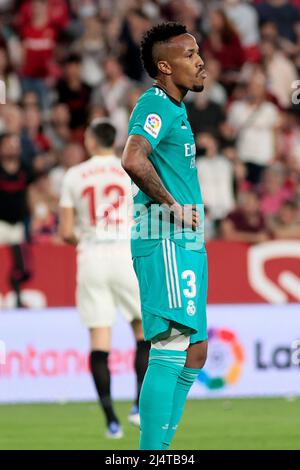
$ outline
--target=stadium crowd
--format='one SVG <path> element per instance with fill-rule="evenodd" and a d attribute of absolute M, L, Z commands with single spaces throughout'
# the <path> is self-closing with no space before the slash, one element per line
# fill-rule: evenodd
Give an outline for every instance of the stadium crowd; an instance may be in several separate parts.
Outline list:
<path fill-rule="evenodd" d="M 67 169 L 87 158 L 83 145 L 84 128 L 94 117 L 109 116 L 117 129 L 117 151 L 121 153 L 126 139 L 128 119 L 138 97 L 151 83 L 144 73 L 139 54 L 139 44 L 143 33 L 155 23 L 166 20 L 181 21 L 198 40 L 208 73 L 205 90 L 202 94 L 189 93 L 185 101 L 196 140 L 198 170 L 207 214 L 206 239 L 219 238 L 257 243 L 269 239 L 300 239 L 300 80 L 300 1 L 272 0 L 265 1 L 131 0 L 0 0 L 0 79 L 6 83 L 6 104 L 0 104 L 0 244 L 20 244 L 25 238 L 36 243 L 50 242 L 59 243 L 57 232 L 59 195 L 63 176 Z"/>

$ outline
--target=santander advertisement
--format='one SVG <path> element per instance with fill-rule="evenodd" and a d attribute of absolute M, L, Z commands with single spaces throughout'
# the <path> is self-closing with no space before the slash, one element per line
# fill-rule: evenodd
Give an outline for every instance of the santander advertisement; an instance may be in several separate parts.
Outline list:
<path fill-rule="evenodd" d="M 300 305 L 271 306 L 272 305 L 245 305 L 209 306 L 208 311 L 209 339 L 209 352 L 206 366 L 200 373 L 190 393 L 190 397 L 200 398 L 258 396 L 293 396 L 300 395 Z M 97 400 L 89 372 L 88 359 L 88 336 L 86 330 L 81 326 L 75 309 L 48 309 L 42 312 L 38 310 L 26 311 L 17 310 L 0 314 L 0 403 L 86 400 Z M 135 393 L 134 358 L 134 341 L 130 328 L 121 315 L 118 319 L 113 331 L 113 346 L 110 358 L 110 367 L 112 374 L 112 392 L 115 399 L 133 399 Z"/>
<path fill-rule="evenodd" d="M 272 241 L 253 246 L 242 243 L 236 243 L 220 241 L 214 241 L 207 244 L 209 264 L 209 285 L 208 302 L 212 304 L 237 303 L 260 303 L 283 304 L 300 302 L 300 241 Z M 29 268 L 32 273 L 31 279 L 23 285 L 22 298 L 22 303 L 30 308 L 58 307 L 75 305 L 76 256 L 73 248 L 62 245 L 36 245 L 29 249 L 28 262 Z M 16 304 L 15 296 L 8 282 L 11 266 L 11 258 L 9 248 L 0 248 L 0 309 L 13 308 Z"/>

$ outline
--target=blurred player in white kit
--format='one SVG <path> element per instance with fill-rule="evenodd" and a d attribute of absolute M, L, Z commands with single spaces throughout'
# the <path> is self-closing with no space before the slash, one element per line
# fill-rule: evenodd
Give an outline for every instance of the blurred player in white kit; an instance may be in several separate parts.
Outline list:
<path fill-rule="evenodd" d="M 128 417 L 132 424 L 139 425 L 138 399 L 148 360 L 149 344 L 143 340 L 138 283 L 132 265 L 129 236 L 131 217 L 128 210 L 131 200 L 131 185 L 129 177 L 122 168 L 120 159 L 114 154 L 114 145 L 116 130 L 109 120 L 97 119 L 90 124 L 85 133 L 85 146 L 91 159 L 69 169 L 64 177 L 60 203 L 60 233 L 65 242 L 77 246 L 77 304 L 81 320 L 89 330 L 91 347 L 90 364 L 95 385 L 107 424 L 107 438 L 120 438 L 123 434 L 122 429 L 113 407 L 110 389 L 110 372 L 108 366 L 108 358 L 111 347 L 111 329 L 115 321 L 117 307 L 131 324 L 137 342 L 135 364 L 137 380 L 137 394 L 135 403 Z M 77 227 L 81 235 L 77 236 Z"/>

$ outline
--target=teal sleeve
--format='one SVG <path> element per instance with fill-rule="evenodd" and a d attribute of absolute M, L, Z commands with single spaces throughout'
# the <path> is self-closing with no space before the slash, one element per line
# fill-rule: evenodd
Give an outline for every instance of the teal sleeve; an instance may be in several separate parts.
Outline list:
<path fill-rule="evenodd" d="M 129 124 L 129 135 L 142 135 L 151 145 L 153 151 L 159 143 L 168 133 L 176 117 L 172 111 L 172 107 L 169 100 L 165 94 L 161 95 L 155 95 L 155 93 L 147 93 L 140 98 L 132 114 Z"/>

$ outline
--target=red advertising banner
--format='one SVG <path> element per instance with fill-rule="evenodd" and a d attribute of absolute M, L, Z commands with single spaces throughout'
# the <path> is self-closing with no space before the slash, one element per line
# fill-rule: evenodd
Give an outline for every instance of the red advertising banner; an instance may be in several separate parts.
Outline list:
<path fill-rule="evenodd" d="M 267 303 L 282 304 L 292 302 L 300 302 L 300 241 L 274 241 L 252 246 L 242 243 L 236 243 L 220 241 L 214 241 L 207 244 L 209 263 L 209 293 L 208 300 L 210 304 L 231 303 Z M 75 302 L 76 262 L 76 254 L 74 248 L 63 245 L 35 245 L 30 248 L 31 254 L 27 257 L 32 273 L 31 279 L 22 285 L 22 303 L 31 308 L 73 306 Z M 15 306 L 15 297 L 9 282 L 12 263 L 10 248 L 0 247 L 0 308 L 9 308 Z"/>

